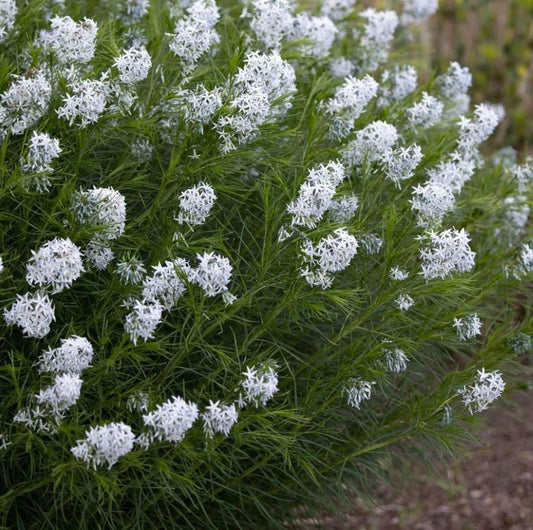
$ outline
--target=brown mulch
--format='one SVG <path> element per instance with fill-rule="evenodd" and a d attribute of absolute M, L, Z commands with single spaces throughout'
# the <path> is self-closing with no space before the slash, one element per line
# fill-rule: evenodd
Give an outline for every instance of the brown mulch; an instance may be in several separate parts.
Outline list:
<path fill-rule="evenodd" d="M 399 490 L 385 490 L 378 506 L 370 508 L 356 499 L 350 512 L 341 515 L 302 520 L 299 528 L 339 530 L 533 530 L 533 393 L 517 392 L 505 403 L 500 403 L 485 413 L 487 422 L 481 437 L 483 444 L 471 449 L 464 462 L 448 468 L 446 477 L 438 479 L 416 473 L 410 478 L 409 486 Z"/>

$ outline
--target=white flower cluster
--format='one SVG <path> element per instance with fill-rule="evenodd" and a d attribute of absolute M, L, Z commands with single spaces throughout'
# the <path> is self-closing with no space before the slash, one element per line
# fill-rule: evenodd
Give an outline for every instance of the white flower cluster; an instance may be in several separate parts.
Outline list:
<path fill-rule="evenodd" d="M 474 174 L 476 164 L 474 160 L 470 157 L 455 151 L 448 160 L 443 161 L 427 172 L 429 182 L 434 182 L 442 186 L 447 187 L 454 193 L 460 193 L 464 185 Z"/>
<path fill-rule="evenodd" d="M 409 360 L 404 351 L 398 348 L 386 348 L 384 355 L 384 363 L 386 368 L 389 372 L 398 373 L 405 371 L 407 368 L 407 363 Z"/>
<path fill-rule="evenodd" d="M 524 193 L 528 190 L 530 185 L 533 181 L 533 157 L 528 156 L 523 164 L 514 164 L 511 171 L 517 183 L 518 190 L 520 193 Z"/>
<path fill-rule="evenodd" d="M 124 23 L 128 24 L 138 22 L 147 14 L 150 6 L 150 0 L 125 0 L 123 8 L 123 12 L 122 19 Z"/>
<path fill-rule="evenodd" d="M 335 21 L 339 21 L 343 19 L 347 16 L 352 12 L 354 8 L 355 0 L 323 0 L 321 4 L 321 8 L 320 10 L 321 14 L 327 16 Z"/>
<path fill-rule="evenodd" d="M 142 296 L 145 302 L 161 304 L 167 311 L 173 308 L 186 289 L 184 278 L 190 270 L 188 263 L 184 260 L 179 258 L 172 261 L 166 261 L 164 265 L 158 264 L 152 267 L 154 271 L 153 275 L 144 279 L 142 286 Z"/>
<path fill-rule="evenodd" d="M 330 220 L 339 223 L 347 223 L 352 219 L 359 206 L 359 201 L 356 195 L 347 195 L 332 199 L 328 211 L 328 216 Z"/>
<path fill-rule="evenodd" d="M 58 423 L 61 421 L 63 414 L 55 416 L 51 415 L 47 407 L 43 407 L 36 405 L 33 407 L 26 407 L 18 410 L 16 414 L 13 417 L 13 422 L 23 424 L 28 428 L 36 432 L 41 433 L 55 434 L 57 431 Z"/>
<path fill-rule="evenodd" d="M 402 24 L 407 25 L 420 22 L 432 15 L 438 10 L 438 0 L 403 0 L 403 12 L 400 18 Z"/>
<path fill-rule="evenodd" d="M 11 29 L 13 29 L 17 12 L 17 8 L 15 0 L 2 0 L 0 3 L 0 43 L 6 39 L 7 35 Z"/>
<path fill-rule="evenodd" d="M 59 417 L 69 408 L 73 406 L 79 398 L 81 390 L 82 381 L 78 373 L 63 373 L 55 375 L 54 384 L 39 392 L 39 394 L 35 395 L 37 403 L 42 406 L 54 416 Z"/>
<path fill-rule="evenodd" d="M 323 238 L 315 245 L 309 240 L 304 240 L 301 251 L 302 250 L 304 266 L 300 269 L 300 273 L 311 286 L 318 286 L 324 289 L 329 288 L 334 278 L 331 273 L 346 269 L 357 252 L 358 243 L 355 237 L 350 234 L 343 228 L 339 228 L 329 235 Z"/>
<path fill-rule="evenodd" d="M 126 50 L 119 56 L 115 60 L 114 65 L 119 72 L 119 78 L 122 83 L 129 85 L 134 84 L 145 79 L 147 76 L 152 64 L 151 58 L 145 47 L 133 47 Z"/>
<path fill-rule="evenodd" d="M 138 412 L 148 412 L 149 402 L 149 398 L 148 394 L 142 391 L 136 391 L 128 397 L 126 405 L 127 409 L 131 412 L 137 411 Z"/>
<path fill-rule="evenodd" d="M 495 109 L 489 105 L 485 104 L 475 105 L 473 120 L 463 116 L 460 118 L 459 127 L 458 149 L 466 155 L 476 148 L 490 136 L 500 121 L 500 117 Z"/>
<path fill-rule="evenodd" d="M 472 75 L 467 67 L 463 67 L 457 62 L 453 61 L 450 64 L 448 69 L 445 74 L 438 75 L 437 84 L 442 95 L 447 100 L 452 100 L 459 96 L 467 93 L 472 84 Z"/>
<path fill-rule="evenodd" d="M 222 106 L 222 96 L 223 92 L 221 88 L 217 87 L 212 90 L 207 90 L 201 83 L 192 89 L 188 89 L 180 90 L 176 96 L 171 102 L 173 109 L 179 114 L 183 114 L 184 121 L 188 124 L 194 124 L 199 132 L 203 133 L 203 126 L 209 123 L 213 118 L 215 114 Z M 172 121 L 171 119 L 168 124 L 171 125 Z"/>
<path fill-rule="evenodd" d="M 51 137 L 46 133 L 38 133 L 33 130 L 29 143 L 28 150 L 21 169 L 25 172 L 34 173 L 48 173 L 53 171 L 51 164 L 54 159 L 58 157 L 62 150 L 59 146 L 59 140 Z"/>
<path fill-rule="evenodd" d="M 50 331 L 50 326 L 55 317 L 54 307 L 51 300 L 46 293 L 38 292 L 33 294 L 27 293 L 24 295 L 17 294 L 17 300 L 11 305 L 10 309 L 4 308 L 4 317 L 7 325 L 17 325 L 21 327 L 25 336 L 39 339 L 45 337 Z"/>
<path fill-rule="evenodd" d="M 218 43 L 220 39 L 214 28 L 220 16 L 214 0 L 198 0 L 191 5 L 187 10 L 187 16 L 177 21 L 174 29 L 174 33 L 170 35 L 171 39 L 169 46 L 170 50 L 181 60 L 185 73 L 191 72 L 200 58 L 214 45 Z"/>
<path fill-rule="evenodd" d="M 109 71 L 102 76 L 100 80 L 103 84 L 104 88 L 107 92 L 105 105 L 103 108 L 102 113 L 107 110 L 109 114 L 124 116 L 132 115 L 132 108 L 137 99 L 135 83 L 127 84 L 120 79 L 106 80 L 109 73 Z M 141 103 L 138 109 L 136 109 L 141 115 L 143 111 L 143 107 Z M 96 121 L 100 118 L 98 117 Z"/>
<path fill-rule="evenodd" d="M 427 129 L 434 126 L 441 120 L 444 109 L 444 104 L 435 97 L 430 95 L 426 92 L 423 92 L 421 101 L 417 102 L 411 107 L 406 110 L 407 118 L 410 124 L 414 127 L 419 127 L 423 129 Z"/>
<path fill-rule="evenodd" d="M 410 276 L 409 275 L 408 271 L 401 269 L 397 266 L 394 267 L 389 270 L 389 275 L 392 280 L 401 281 L 406 279 Z"/>
<path fill-rule="evenodd" d="M 54 16 L 50 22 L 50 29 L 41 31 L 40 36 L 40 43 L 46 51 L 54 53 L 56 60 L 63 65 L 70 65 L 74 63 L 82 64 L 86 64 L 93 58 L 95 50 L 95 42 L 97 31 L 97 25 L 93 20 L 86 18 L 81 22 L 77 23 L 69 16 Z"/>
<path fill-rule="evenodd" d="M 377 102 L 379 107 L 389 106 L 404 99 L 416 89 L 417 85 L 417 69 L 410 65 L 396 65 L 394 68 L 385 70 L 382 75 L 381 82 L 378 93 L 379 97 Z"/>
<path fill-rule="evenodd" d="M 360 406 L 362 402 L 371 399 L 372 385 L 376 383 L 372 381 L 366 381 L 359 378 L 350 378 L 347 382 L 343 389 L 343 393 L 347 394 L 347 399 L 348 405 L 360 411 Z"/>
<path fill-rule="evenodd" d="M 378 84 L 371 76 L 367 75 L 361 80 L 351 76 L 345 79 L 344 83 L 336 89 L 334 96 L 327 101 L 325 105 L 326 114 L 330 117 L 330 134 L 332 138 L 342 139 L 351 133 L 355 125 L 355 120 L 361 115 L 372 98 L 377 94 Z"/>
<path fill-rule="evenodd" d="M 73 83 L 70 87 L 72 94 L 67 94 L 63 101 L 63 105 L 57 109 L 57 115 L 62 118 L 66 119 L 72 126 L 79 118 L 79 127 L 84 128 L 93 123 L 97 122 L 105 109 L 110 91 L 109 85 L 106 81 L 100 80 L 81 80 Z"/>
<path fill-rule="evenodd" d="M 197 405 L 191 402 L 187 402 L 179 396 L 174 396 L 164 403 L 157 406 L 155 410 L 143 416 L 144 423 L 150 430 L 149 435 L 149 439 L 154 440 L 162 440 L 177 443 L 183 440 L 187 431 L 191 428 L 199 415 L 198 409 Z"/>
<path fill-rule="evenodd" d="M 524 274 L 526 274 L 533 271 L 533 249 L 527 244 L 523 244 L 521 248 L 520 255 L 520 267 Z"/>
<path fill-rule="evenodd" d="M 380 163 L 386 177 L 392 181 L 396 187 L 400 187 L 402 181 L 408 180 L 413 177 L 416 169 L 423 157 L 420 145 L 414 144 L 406 148 L 402 147 L 391 149 L 385 152 L 382 157 Z"/>
<path fill-rule="evenodd" d="M 116 239 L 122 235 L 125 229 L 126 213 L 126 205 L 124 196 L 111 187 L 107 188 L 94 188 L 87 190 L 81 190 L 75 193 L 73 200 L 72 209 L 75 215 L 80 222 L 96 230 L 95 239 L 101 242 Z"/>
<path fill-rule="evenodd" d="M 150 160 L 154 151 L 154 147 L 148 139 L 138 138 L 132 142 L 131 147 L 131 153 L 136 160 L 140 163 L 146 162 Z"/>
<path fill-rule="evenodd" d="M 258 128 L 269 120 L 282 117 L 290 109 L 292 96 L 296 91 L 295 83 L 296 79 L 294 68 L 276 52 L 265 54 L 258 52 L 247 52 L 245 60 L 245 65 L 237 71 L 233 88 L 233 96 L 229 104 L 229 114 L 220 116 L 214 126 L 220 138 L 220 149 L 224 154 L 236 149 L 236 144 L 245 144 L 254 138 Z"/>
<path fill-rule="evenodd" d="M 275 116 L 283 116 L 287 110 L 291 108 L 290 96 L 297 91 L 295 86 L 296 80 L 296 75 L 293 67 L 277 53 L 264 54 L 259 52 L 247 52 L 245 59 L 245 63 L 243 67 L 239 68 L 235 78 L 235 92 L 238 94 L 249 92 L 252 88 L 257 88 L 266 95 L 270 104 L 285 97 L 286 100 L 279 102 L 278 107 L 271 109 Z"/>
<path fill-rule="evenodd" d="M 362 234 L 360 237 L 359 242 L 362 249 L 369 254 L 378 254 L 381 250 L 383 246 L 384 242 L 382 238 L 375 234 Z"/>
<path fill-rule="evenodd" d="M 306 55 L 319 59 L 327 58 L 336 35 L 338 31 L 331 19 L 326 16 L 310 16 L 308 13 L 302 12 L 295 17 L 291 35 L 292 39 L 305 41 L 301 48 L 301 52 Z"/>
<path fill-rule="evenodd" d="M 329 66 L 329 70 L 332 76 L 337 79 L 344 79 L 354 74 L 356 70 L 356 65 L 354 61 L 350 60 L 343 56 L 331 58 Z"/>
<path fill-rule="evenodd" d="M 281 46 L 282 40 L 290 36 L 293 30 L 294 21 L 293 10 L 293 5 L 291 0 L 251 0 L 250 5 L 252 12 L 250 16 L 250 27 L 259 41 L 263 43 L 265 47 L 269 49 L 278 50 Z M 246 11 L 242 16 L 247 16 Z"/>
<path fill-rule="evenodd" d="M 76 403 L 80 395 L 82 383 L 79 373 L 67 371 L 64 372 L 60 371 L 55 375 L 54 384 L 42 390 L 37 394 L 32 397 L 35 399 L 36 404 L 20 409 L 14 416 L 13 421 L 16 423 L 22 423 L 27 427 L 37 432 L 55 433 L 62 421 L 66 411 Z"/>
<path fill-rule="evenodd" d="M 143 262 L 134 256 L 128 256 L 117 264 L 116 271 L 121 281 L 125 284 L 132 284 L 134 285 L 140 283 L 147 272 L 146 268 L 144 266 Z"/>
<path fill-rule="evenodd" d="M 460 340 L 465 341 L 469 340 L 481 334 L 482 323 L 477 314 L 476 313 L 466 316 L 453 319 L 453 326 L 456 330 Z"/>
<path fill-rule="evenodd" d="M 278 376 L 274 368 L 265 366 L 254 367 L 247 367 L 245 372 L 243 372 L 244 377 L 240 385 L 243 391 L 240 395 L 237 403 L 241 408 L 247 405 L 252 404 L 257 408 L 260 404 L 265 406 L 278 390 Z"/>
<path fill-rule="evenodd" d="M 69 238 L 63 239 L 57 237 L 46 243 L 36 252 L 32 250 L 32 256 L 28 261 L 26 268 L 26 281 L 31 285 L 37 285 L 41 287 L 50 287 L 52 294 L 58 293 L 71 286 L 74 281 L 79 278 L 81 274 L 84 270 L 82 262 L 80 250 Z"/>
<path fill-rule="evenodd" d="M 471 414 L 485 410 L 490 404 L 501 396 L 505 388 L 505 383 L 499 371 L 487 372 L 483 369 L 477 371 L 477 375 L 472 385 L 464 387 L 457 392 L 462 396 L 462 401 L 468 408 Z"/>
<path fill-rule="evenodd" d="M 467 110 L 470 99 L 467 93 L 472 83 L 472 75 L 467 67 L 462 67 L 458 62 L 452 61 L 446 73 L 437 76 L 435 84 L 439 90 L 441 96 L 450 108 L 448 112 L 452 114 L 462 114 Z"/>
<path fill-rule="evenodd" d="M 522 233 L 527 224 L 530 212 L 530 208 L 527 202 L 527 198 L 523 195 L 519 195 L 515 196 L 508 196 L 502 201 L 506 209 L 504 214 L 512 230 L 518 233 Z"/>
<path fill-rule="evenodd" d="M 249 4 L 252 13 L 248 13 L 248 7 L 246 7 L 241 17 L 250 19 L 250 27 L 258 40 L 268 49 L 279 50 L 284 40 L 296 41 L 300 42 L 300 50 L 302 54 L 319 59 L 327 58 L 338 30 L 330 18 L 324 13 L 320 16 L 312 16 L 305 12 L 301 12 L 294 16 L 294 4 L 289 0 L 251 0 Z"/>
<path fill-rule="evenodd" d="M 139 300 L 134 300 L 131 312 L 125 318 L 125 330 L 130 337 L 134 345 L 136 345 L 139 337 L 143 338 L 146 341 L 153 337 L 155 330 L 162 320 L 162 314 L 164 307 L 158 302 L 154 302 L 150 303 Z"/>
<path fill-rule="evenodd" d="M 439 277 L 444 278 L 455 272 L 462 273 L 470 271 L 475 266 L 475 253 L 470 249 L 469 244 L 470 238 L 468 233 L 463 229 L 459 230 L 452 228 L 439 232 L 441 233 L 430 231 L 428 235 L 429 242 L 429 246 L 423 247 L 420 251 L 420 256 L 422 260 L 422 274 L 426 280 Z M 424 235 L 421 239 L 425 239 Z"/>
<path fill-rule="evenodd" d="M 59 146 L 59 140 L 51 137 L 46 133 L 38 133 L 33 131 L 27 152 L 25 156 L 22 160 L 21 170 L 26 173 L 32 174 L 33 178 L 24 182 L 29 190 L 33 188 L 40 192 L 44 192 L 49 190 L 50 182 L 47 175 L 53 172 L 51 164 L 54 159 L 58 157 L 62 150 Z"/>
<path fill-rule="evenodd" d="M 0 95 L 0 139 L 4 137 L 7 132 L 14 134 L 21 134 L 27 129 L 34 126 L 43 115 L 47 112 L 50 102 L 52 90 L 50 83 L 42 72 L 36 71 L 26 77 L 20 76 L 13 76 L 14 81 L 6 91 Z"/>
<path fill-rule="evenodd" d="M 399 135 L 395 126 L 386 122 L 378 120 L 371 123 L 364 128 L 356 132 L 355 139 L 348 143 L 343 152 L 343 160 L 350 168 L 360 166 L 365 162 L 370 163 L 381 160 L 388 155 L 399 138 Z"/>
<path fill-rule="evenodd" d="M 81 374 L 84 370 L 90 366 L 94 353 L 91 343 L 84 337 L 74 335 L 66 339 L 61 339 L 61 345 L 55 349 L 49 348 L 40 355 L 38 363 L 40 372 L 54 372 L 58 373 L 65 372 L 75 374 Z"/>
<path fill-rule="evenodd" d="M 423 185 L 417 185 L 413 190 L 411 202 L 412 210 L 417 213 L 418 224 L 423 227 L 436 226 L 440 225 L 446 213 L 455 208 L 455 197 L 450 187 L 439 182 L 428 181 Z"/>
<path fill-rule="evenodd" d="M 368 8 L 359 14 L 367 20 L 363 31 L 360 37 L 358 53 L 360 62 L 359 69 L 363 71 L 372 71 L 377 69 L 379 65 L 387 60 L 389 47 L 394 36 L 395 31 L 399 21 L 396 12 L 391 10 L 383 11 L 378 11 L 373 8 Z"/>
<path fill-rule="evenodd" d="M 114 258 L 114 252 L 109 247 L 105 246 L 105 240 L 94 237 L 87 245 L 84 251 L 84 255 L 87 261 L 98 270 L 104 270 Z"/>
<path fill-rule="evenodd" d="M 512 147 L 508 145 L 498 149 L 491 155 L 490 160 L 495 167 L 500 166 L 505 170 L 512 171 L 512 167 L 516 165 L 518 152 Z"/>
<path fill-rule="evenodd" d="M 128 453 L 133 449 L 135 438 L 130 426 L 120 422 L 118 423 L 111 423 L 101 426 L 91 427 L 86 433 L 85 439 L 77 440 L 77 445 L 70 450 L 76 458 L 84 461 L 95 469 L 103 464 L 107 463 L 109 468 L 116 464 L 119 458 Z"/>
<path fill-rule="evenodd" d="M 410 309 L 414 304 L 414 300 L 410 295 L 406 294 L 400 294 L 395 300 L 395 304 L 398 308 L 398 309 L 402 311 L 406 311 Z"/>
<path fill-rule="evenodd" d="M 304 182 L 300 188 L 298 197 L 287 206 L 287 212 L 292 215 L 292 225 L 314 228 L 326 212 L 332 205 L 332 199 L 336 192 L 336 188 L 346 177 L 344 168 L 342 164 L 334 161 L 330 161 L 325 165 L 321 164 L 309 170 Z"/>
<path fill-rule="evenodd" d="M 487 139 L 499 122 L 501 116 L 497 110 L 491 106 L 482 104 L 475 107 L 473 120 L 462 116 L 459 122 L 459 137 L 456 150 L 436 166 L 427 171 L 428 181 L 423 185 L 419 185 L 413 190 L 412 209 L 417 213 L 419 226 L 435 227 L 440 224 L 445 214 L 455 207 L 455 194 L 460 193 L 465 183 L 473 176 L 480 157 L 478 153 L 479 144 Z M 451 70 L 456 73 L 450 77 L 453 78 L 466 75 L 455 62 Z M 440 83 L 443 87 L 448 85 Z M 467 83 L 464 82 L 465 86 L 467 90 Z"/>
<path fill-rule="evenodd" d="M 258 87 L 251 87 L 247 92 L 236 95 L 230 104 L 232 114 L 221 116 L 215 125 L 217 131 L 220 139 L 220 150 L 225 153 L 235 150 L 238 145 L 242 145 L 254 139 L 260 126 L 268 121 L 270 113 L 270 104 L 267 95 Z"/>
<path fill-rule="evenodd" d="M 527 334 L 522 332 L 518 332 L 509 339 L 508 343 L 516 355 L 525 355 L 531 352 L 533 345 L 533 341 L 531 336 Z"/>
<path fill-rule="evenodd" d="M 213 297 L 228 292 L 228 285 L 231 279 L 232 267 L 228 258 L 219 255 L 212 252 L 205 252 L 202 254 L 197 254 L 197 258 L 199 263 L 196 269 L 190 269 L 187 273 L 189 281 L 200 286 L 207 297 Z"/>
<path fill-rule="evenodd" d="M 202 182 L 180 193 L 180 211 L 176 220 L 180 223 L 186 223 L 190 226 L 196 226 L 204 223 L 212 208 L 216 199 L 216 195 L 214 189 L 208 184 Z"/>
<path fill-rule="evenodd" d="M 201 415 L 203 422 L 203 427 L 205 435 L 210 438 L 213 438 L 216 433 L 221 433 L 228 436 L 231 429 L 238 419 L 238 412 L 234 403 L 230 405 L 226 405 L 222 404 L 218 401 L 214 402 L 210 400 L 210 404 L 206 407 L 205 412 Z"/>

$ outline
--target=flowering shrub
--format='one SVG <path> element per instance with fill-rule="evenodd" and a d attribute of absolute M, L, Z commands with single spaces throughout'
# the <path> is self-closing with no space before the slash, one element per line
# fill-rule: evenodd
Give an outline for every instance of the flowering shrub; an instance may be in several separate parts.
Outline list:
<path fill-rule="evenodd" d="M 438 2 L 405 0 L 403 11 L 356 10 L 349 0 L 325 0 L 304 10 L 288 0 L 255 0 L 217 5 L 214 0 L 79 2 L 36 1 L 0 4 L 1 273 L 3 357 L 1 367 L 0 458 L 4 488 L 0 496 L 3 526 L 95 527 L 222 528 L 279 526 L 290 519 L 292 507 L 326 496 L 326 490 L 365 492 L 389 469 L 389 454 L 422 446 L 445 452 L 464 436 L 470 414 L 482 411 L 504 391 L 505 359 L 530 350 L 529 324 L 515 315 L 522 284 L 533 269 L 528 223 L 533 161 L 518 165 L 501 154 L 486 157 L 479 149 L 504 115 L 501 107 L 484 103 L 469 111 L 470 72 L 455 62 L 428 85 L 419 85 L 415 66 L 396 62 L 389 55 L 395 39 L 435 11 Z"/>

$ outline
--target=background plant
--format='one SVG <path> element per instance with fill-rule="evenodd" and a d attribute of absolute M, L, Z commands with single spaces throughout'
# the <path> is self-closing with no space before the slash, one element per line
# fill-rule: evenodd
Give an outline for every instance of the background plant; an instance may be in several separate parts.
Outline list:
<path fill-rule="evenodd" d="M 405 42 L 413 25 L 434 11 L 434 2 L 406 3 L 402 12 L 367 10 L 356 13 L 349 1 L 296 7 L 288 2 L 257 1 L 250 4 L 108 2 L 38 2 L 18 6 L 8 1 L 3 6 L 0 119 L 3 336 L 1 453 L 3 525 L 21 527 L 63 527 L 75 519 L 81 527 L 236 527 L 279 526 L 290 519 L 292 508 L 349 487 L 359 495 L 372 490 L 399 454 L 406 460 L 422 449 L 433 456 L 445 455 L 469 433 L 472 413 L 482 410 L 504 390 L 501 368 L 527 341 L 530 323 L 522 282 L 533 267 L 528 228 L 532 168 L 501 155 L 484 160 L 478 149 L 502 119 L 502 108 L 483 104 L 468 112 L 469 71 L 455 63 L 427 84 L 419 85 L 415 68 L 387 54 L 394 40 Z"/>
<path fill-rule="evenodd" d="M 439 27 L 440 31 L 432 31 L 432 38 L 437 66 L 442 67 L 450 60 L 458 60 L 472 69 L 473 77 L 473 98 L 476 102 L 487 100 L 502 102 L 508 111 L 508 115 L 497 135 L 498 141 L 508 143 L 523 152 L 531 153 L 531 139 L 533 134 L 530 117 L 533 106 L 531 91 L 533 80 L 533 65 L 531 61 L 533 41 L 533 29 L 531 22 L 533 11 L 533 4 L 529 1 L 502 0 L 497 2 L 482 1 L 478 2 L 447 1 L 441 3 L 439 11 L 432 23 L 433 28 Z"/>

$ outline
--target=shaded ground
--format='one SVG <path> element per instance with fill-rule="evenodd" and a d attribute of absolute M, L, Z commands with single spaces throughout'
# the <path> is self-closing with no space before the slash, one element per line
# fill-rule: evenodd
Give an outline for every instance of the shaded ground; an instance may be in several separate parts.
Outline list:
<path fill-rule="evenodd" d="M 379 505 L 371 510 L 356 501 L 351 512 L 343 517 L 324 517 L 320 521 L 306 520 L 303 526 L 308 529 L 323 528 L 332 530 L 533 530 L 533 393 L 517 392 L 508 403 L 498 405 L 486 412 L 487 427 L 482 436 L 483 445 L 472 449 L 466 462 L 448 470 L 448 478 L 440 481 L 422 476 L 413 476 L 410 488 L 401 492 L 384 491 Z"/>

